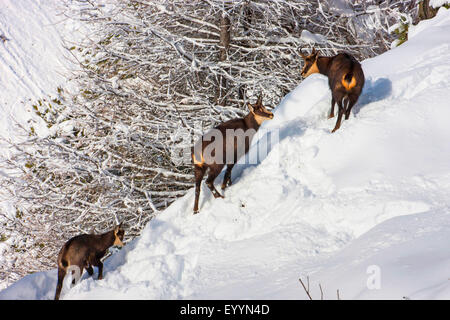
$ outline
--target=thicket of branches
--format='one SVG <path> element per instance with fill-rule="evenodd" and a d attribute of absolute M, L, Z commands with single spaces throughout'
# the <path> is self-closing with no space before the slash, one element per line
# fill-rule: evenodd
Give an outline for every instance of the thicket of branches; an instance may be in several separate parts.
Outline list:
<path fill-rule="evenodd" d="M 70 94 L 61 89 L 59 97 L 37 102 L 33 107 L 48 127 L 48 133 L 37 132 L 32 128 L 25 128 L 30 137 L 25 143 L 14 145 L 14 156 L 4 162 L 16 173 L 15 177 L 3 180 L 3 188 L 9 190 L 17 205 L 16 216 L 6 215 L 4 229 L 20 234 L 29 239 L 17 246 L 18 254 L 33 254 L 33 261 L 14 265 L 18 273 L 54 267 L 57 252 L 63 243 L 74 234 L 91 231 L 94 226 L 99 233 L 109 228 L 118 220 L 126 220 L 128 238 L 137 235 L 152 217 L 192 187 L 192 172 L 190 162 L 190 147 L 194 136 L 215 124 L 245 114 L 245 102 L 254 100 L 262 92 L 264 103 L 274 106 L 301 81 L 300 73 L 302 60 L 297 52 L 302 49 L 308 52 L 313 44 L 305 32 L 322 35 L 320 43 L 315 44 L 325 55 L 345 50 L 362 59 L 374 56 L 387 50 L 394 38 L 388 31 L 402 13 L 416 14 L 415 1 L 355 1 L 346 12 L 338 11 L 327 1 L 286 0 L 230 1 L 208 0 L 141 0 L 101 1 L 74 0 L 69 2 L 64 13 L 69 18 L 84 21 L 91 30 L 82 43 L 68 43 L 68 48 L 79 62 L 81 70 L 72 75 L 80 90 Z"/>

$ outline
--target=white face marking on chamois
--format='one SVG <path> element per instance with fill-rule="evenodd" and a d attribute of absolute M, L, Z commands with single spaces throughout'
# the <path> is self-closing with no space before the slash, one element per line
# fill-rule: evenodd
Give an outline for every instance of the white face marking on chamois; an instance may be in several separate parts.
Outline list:
<path fill-rule="evenodd" d="M 260 125 L 265 121 L 273 118 L 273 113 L 269 111 L 263 106 L 255 106 L 260 108 L 258 109 L 262 109 L 265 114 L 263 115 L 257 114 L 255 111 L 255 107 L 251 105 L 252 104 L 248 104 L 248 107 L 250 111 L 253 115 L 255 119 L 259 126 Z"/>
<path fill-rule="evenodd" d="M 318 68 L 317 61 L 319 57 L 319 52 L 314 49 L 316 48 L 313 48 L 312 54 L 308 55 L 304 55 L 304 54 L 300 52 L 300 54 L 304 61 L 304 65 L 301 72 L 301 75 L 305 78 L 314 73 L 318 73 L 320 72 Z"/>
<path fill-rule="evenodd" d="M 255 120 L 258 124 L 259 125 L 261 125 L 265 120 L 272 119 L 270 118 L 258 115 L 252 112 L 254 114 Z"/>
<path fill-rule="evenodd" d="M 114 237 L 115 237 L 114 241 L 113 246 L 118 246 L 123 247 L 124 245 L 122 241 L 119 237 L 118 234 L 120 230 L 121 232 L 121 234 L 123 238 L 124 231 L 120 228 L 122 224 L 121 224 L 115 228 L 114 231 Z"/>
<path fill-rule="evenodd" d="M 115 237 L 114 244 L 112 245 L 116 246 L 120 246 L 121 247 L 125 245 L 123 243 L 115 233 Z"/>

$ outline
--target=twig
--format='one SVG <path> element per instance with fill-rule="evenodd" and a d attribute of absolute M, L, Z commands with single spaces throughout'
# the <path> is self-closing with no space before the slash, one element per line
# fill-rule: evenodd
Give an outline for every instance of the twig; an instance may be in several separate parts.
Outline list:
<path fill-rule="evenodd" d="M 309 289 L 307 289 L 301 278 L 299 280 L 303 287 L 310 300 L 313 300 L 309 292 Z M 309 278 L 307 278 L 308 280 L 309 283 Z"/>
<path fill-rule="evenodd" d="M 11 39 L 7 38 L 4 34 L 1 34 L 0 37 L 0 39 L 3 43 L 10 40 Z"/>

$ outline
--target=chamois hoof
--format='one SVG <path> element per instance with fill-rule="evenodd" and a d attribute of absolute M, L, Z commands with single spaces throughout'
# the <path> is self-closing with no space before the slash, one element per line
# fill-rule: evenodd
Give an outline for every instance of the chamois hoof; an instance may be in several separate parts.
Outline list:
<path fill-rule="evenodd" d="M 217 198 L 224 198 L 224 196 L 217 192 L 217 193 L 214 194 L 214 197 Z"/>
<path fill-rule="evenodd" d="M 230 184 L 224 185 L 221 186 L 221 189 L 224 190 L 228 187 L 231 186 L 231 182 Z"/>
<path fill-rule="evenodd" d="M 339 129 L 337 128 L 335 128 L 330 132 L 333 133 Z"/>
<path fill-rule="evenodd" d="M 329 115 L 328 118 L 329 119 L 334 118 L 334 113 L 333 115 Z"/>
<path fill-rule="evenodd" d="M 199 213 L 199 210 L 193 210 L 193 213 L 194 215 Z"/>

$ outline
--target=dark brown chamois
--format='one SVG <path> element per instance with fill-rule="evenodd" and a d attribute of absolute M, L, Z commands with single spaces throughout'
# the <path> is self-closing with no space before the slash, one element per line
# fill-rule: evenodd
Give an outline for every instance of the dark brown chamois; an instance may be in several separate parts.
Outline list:
<path fill-rule="evenodd" d="M 344 112 L 345 114 L 345 119 L 348 120 L 352 108 L 357 101 L 360 95 L 364 85 L 365 79 L 361 65 L 354 57 L 347 53 L 340 53 L 332 57 L 319 56 L 319 53 L 314 48 L 311 54 L 307 56 L 300 52 L 301 55 L 305 62 L 301 74 L 305 78 L 314 73 L 320 73 L 327 76 L 330 89 L 332 92 L 331 109 L 329 118 L 334 118 L 334 106 L 337 102 L 339 109 L 338 116 L 335 127 L 332 131 L 333 132 L 339 129 Z"/>
<path fill-rule="evenodd" d="M 200 188 L 203 177 L 209 168 L 209 172 L 205 183 L 211 191 L 215 198 L 224 197 L 214 188 L 214 180 L 218 176 L 225 165 L 227 165 L 227 167 L 222 185 L 222 191 L 231 184 L 231 172 L 233 167 L 240 157 L 247 153 L 252 139 L 254 135 L 259 128 L 263 121 L 273 118 L 273 113 L 269 111 L 263 106 L 261 96 L 259 96 L 256 104 L 247 104 L 248 108 L 250 112 L 243 118 L 232 119 L 217 126 L 208 132 L 199 139 L 192 149 L 192 160 L 194 165 L 195 185 L 195 195 L 194 214 L 199 213 L 198 203 L 200 192 Z"/>
<path fill-rule="evenodd" d="M 64 278 L 68 271 L 71 271 L 67 269 L 72 269 L 72 276 L 75 272 L 70 266 L 76 267 L 79 272 L 77 276 L 81 276 L 83 272 L 83 268 L 85 268 L 91 277 L 93 274 L 93 266 L 98 267 L 98 279 L 102 279 L 103 265 L 101 259 L 106 253 L 109 247 L 114 246 L 123 246 L 124 231 L 121 223 L 112 230 L 103 234 L 98 235 L 90 234 L 82 234 L 74 237 L 67 241 L 59 252 L 57 261 L 58 269 L 58 278 L 55 296 L 54 300 L 59 300 Z M 71 282 L 75 285 L 75 277 Z"/>

